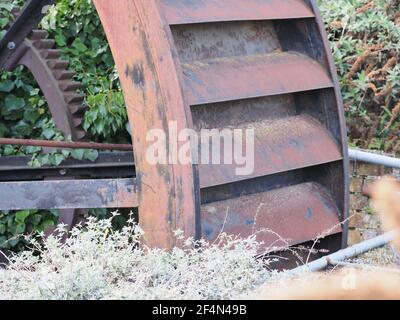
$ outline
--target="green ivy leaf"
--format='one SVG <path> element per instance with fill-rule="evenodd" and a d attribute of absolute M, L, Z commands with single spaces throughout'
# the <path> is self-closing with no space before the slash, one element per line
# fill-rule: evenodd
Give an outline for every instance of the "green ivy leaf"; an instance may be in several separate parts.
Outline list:
<path fill-rule="evenodd" d="M 51 165 L 57 166 L 61 164 L 65 159 L 65 157 L 61 154 L 55 153 L 57 154 L 52 154 L 50 157 L 50 161 Z"/>
<path fill-rule="evenodd" d="M 25 106 L 25 100 L 21 98 L 19 98 L 14 95 L 10 94 L 11 95 L 7 95 L 4 101 L 4 106 L 1 110 L 1 115 L 7 120 L 16 120 L 21 118 L 23 113 L 23 109 Z"/>
<path fill-rule="evenodd" d="M 25 100 L 22 98 L 16 97 L 15 95 L 11 94 L 9 95 L 7 95 L 5 99 L 5 108 L 12 111 L 17 110 L 23 109 L 25 106 Z"/>
<path fill-rule="evenodd" d="M 27 121 L 32 124 L 33 124 L 39 119 L 41 115 L 39 114 L 37 110 L 25 110 L 23 116 L 25 121 Z"/>
<path fill-rule="evenodd" d="M 99 152 L 96 150 L 87 150 L 86 149 L 84 158 L 93 162 L 97 160 L 99 155 Z"/>
<path fill-rule="evenodd" d="M 79 51 L 83 53 L 88 51 L 88 49 L 86 45 L 82 42 L 80 38 L 76 38 L 72 44 L 72 46 L 78 50 Z"/>
<path fill-rule="evenodd" d="M 0 5 L 0 9 L 4 9 L 8 11 L 8 12 L 12 12 L 11 11 L 14 7 L 13 3 L 9 2 L 1 2 Z"/>
<path fill-rule="evenodd" d="M 17 236 L 15 235 L 23 234 L 25 230 L 26 226 L 23 222 L 22 224 L 14 224 L 9 227 L 9 229 L 12 235 Z"/>
<path fill-rule="evenodd" d="M 61 34 L 57 34 L 55 37 L 55 40 L 58 47 L 62 47 L 66 45 L 66 40 L 65 36 Z"/>
<path fill-rule="evenodd" d="M 44 221 L 39 225 L 37 229 L 39 232 L 43 232 L 47 230 L 49 228 L 55 225 L 54 221 L 52 220 L 46 220 Z"/>
<path fill-rule="evenodd" d="M 5 81 L 0 81 L 0 92 L 4 92 L 8 93 L 12 91 L 14 89 L 15 85 L 13 81 L 7 80 Z"/>
<path fill-rule="evenodd" d="M 15 222 L 18 224 L 23 224 L 25 223 L 25 219 L 30 216 L 30 211 L 28 210 L 23 210 L 21 211 L 17 211 L 15 215 Z"/>
<path fill-rule="evenodd" d="M 10 247 L 12 248 L 17 246 L 20 241 L 19 237 L 14 237 L 7 240 L 7 242 L 10 249 Z"/>
<path fill-rule="evenodd" d="M 9 156 L 14 154 L 15 150 L 15 148 L 14 147 L 10 145 L 6 145 L 6 147 L 5 145 L 3 149 L 3 153 L 5 156 Z"/>
<path fill-rule="evenodd" d="M 31 135 L 33 127 L 27 123 L 23 120 L 22 120 L 17 123 L 17 124 L 14 128 L 15 133 L 19 136 L 27 136 Z"/>
<path fill-rule="evenodd" d="M 57 133 L 55 129 L 51 128 L 47 128 L 42 131 L 42 135 L 48 140 L 52 139 L 56 134 Z"/>
<path fill-rule="evenodd" d="M 36 214 L 32 216 L 32 220 L 31 220 L 33 225 L 36 226 L 38 226 L 42 220 L 42 215 L 40 214 Z"/>
<path fill-rule="evenodd" d="M 0 122 L 0 137 L 4 137 L 9 133 L 9 129 L 5 126 L 5 124 Z"/>
<path fill-rule="evenodd" d="M 8 241 L 7 236 L 0 236 L 0 249 L 9 249 Z"/>
<path fill-rule="evenodd" d="M 25 148 L 25 152 L 28 154 L 34 154 L 41 151 L 42 149 L 41 147 L 31 146 L 26 146 Z"/>
<path fill-rule="evenodd" d="M 84 149 L 74 149 L 73 151 L 72 149 L 71 155 L 74 159 L 78 160 L 82 160 L 84 159 L 85 151 Z"/>
<path fill-rule="evenodd" d="M 61 212 L 57 209 L 53 209 L 49 210 L 51 214 L 55 217 L 59 217 L 60 213 Z"/>

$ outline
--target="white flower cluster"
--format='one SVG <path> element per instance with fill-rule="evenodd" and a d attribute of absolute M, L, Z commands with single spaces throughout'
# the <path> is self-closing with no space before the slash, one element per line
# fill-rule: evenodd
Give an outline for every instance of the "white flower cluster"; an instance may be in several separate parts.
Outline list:
<path fill-rule="evenodd" d="M 235 299 L 243 297 L 259 285 L 263 284 L 274 275 L 266 267 L 268 260 L 255 258 L 259 246 L 254 237 L 240 239 L 222 234 L 217 242 L 211 244 L 203 241 L 200 246 L 195 246 L 191 239 L 185 241 L 179 233 L 175 235 L 184 243 L 182 249 L 176 248 L 170 252 L 157 249 L 151 249 L 139 244 L 144 232 L 130 218 L 129 225 L 120 231 L 113 231 L 111 225 L 112 219 L 98 221 L 90 218 L 86 225 L 76 227 L 65 241 L 63 227 L 59 226 L 57 235 L 38 239 L 30 238 L 31 251 L 23 252 L 10 258 L 10 264 L 4 269 L 0 269 L 0 299 L 162 299 Z"/>

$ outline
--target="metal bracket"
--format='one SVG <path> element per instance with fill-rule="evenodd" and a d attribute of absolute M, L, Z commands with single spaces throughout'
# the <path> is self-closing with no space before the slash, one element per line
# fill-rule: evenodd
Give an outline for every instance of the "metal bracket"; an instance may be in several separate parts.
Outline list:
<path fill-rule="evenodd" d="M 0 70 L 3 69 L 6 63 L 13 53 L 30 33 L 40 22 L 46 13 L 42 11 L 44 7 L 54 4 L 57 0 L 30 0 L 24 7 L 21 14 L 7 32 L 4 37 L 0 41 Z"/>
<path fill-rule="evenodd" d="M 136 179 L 103 179 L 99 180 L 74 180 L 52 181 L 0 182 L 0 210 L 50 209 L 73 209 L 78 208 L 82 209 L 97 208 L 131 208 L 138 207 L 138 200 Z"/>
<path fill-rule="evenodd" d="M 87 161 L 79 161 L 72 159 L 68 159 L 57 166 L 47 166 L 36 168 L 29 166 L 30 157 L 18 157 L 14 156 L 8 157 L 0 157 L 0 182 L 24 181 L 35 180 L 42 180 L 46 177 L 52 177 L 65 180 L 66 178 L 79 177 L 101 179 L 118 178 L 130 178 L 135 176 L 135 166 L 132 152 L 100 152 L 98 158 L 95 162 Z"/>

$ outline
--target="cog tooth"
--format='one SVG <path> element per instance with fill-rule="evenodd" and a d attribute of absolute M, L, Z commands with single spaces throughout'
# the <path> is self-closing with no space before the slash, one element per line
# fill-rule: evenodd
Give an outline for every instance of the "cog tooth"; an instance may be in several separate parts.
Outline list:
<path fill-rule="evenodd" d="M 69 93 L 71 94 L 65 94 L 64 96 L 67 103 L 75 103 L 82 102 L 84 100 L 85 96 L 85 94 L 73 93 Z"/>
<path fill-rule="evenodd" d="M 21 9 L 18 7 L 14 7 L 13 9 L 12 7 L 11 13 L 13 16 L 17 18 L 21 13 Z"/>
<path fill-rule="evenodd" d="M 58 80 L 71 80 L 75 74 L 73 71 L 63 70 L 55 70 L 53 71 L 54 77 Z"/>
<path fill-rule="evenodd" d="M 45 50 L 41 50 L 41 52 L 42 56 L 46 59 L 59 59 L 61 57 L 62 51 L 58 49 L 47 49 Z"/>
<path fill-rule="evenodd" d="M 69 65 L 69 61 L 63 60 L 51 60 L 47 62 L 47 65 L 52 69 L 58 70 L 62 69 L 66 69 Z"/>
<path fill-rule="evenodd" d="M 63 91 L 74 91 L 78 89 L 82 88 L 83 85 L 79 82 L 71 81 L 62 81 L 58 83 L 60 87 Z"/>
<path fill-rule="evenodd" d="M 54 47 L 55 43 L 56 42 L 52 39 L 41 39 L 33 42 L 34 46 L 39 49 L 52 49 Z"/>
<path fill-rule="evenodd" d="M 84 105 L 80 104 L 71 104 L 73 105 L 69 105 L 70 110 L 72 115 L 74 115 L 83 114 L 86 109 Z"/>
<path fill-rule="evenodd" d="M 30 35 L 29 37 L 30 39 L 36 41 L 34 40 L 39 40 L 44 39 L 48 36 L 48 32 L 44 30 L 33 30 Z"/>
<path fill-rule="evenodd" d="M 76 140 L 83 140 L 86 136 L 86 132 L 83 130 L 75 130 L 74 132 L 74 136 Z"/>
<path fill-rule="evenodd" d="M 75 128 L 79 128 L 82 124 L 83 122 L 83 118 L 81 117 L 73 117 L 73 123 L 75 127 Z"/>
<path fill-rule="evenodd" d="M 73 140 L 86 140 L 88 135 L 83 129 L 82 125 L 84 120 L 83 115 L 86 110 L 84 103 L 85 94 L 76 93 L 76 90 L 82 88 L 82 83 L 73 80 L 75 72 L 67 70 L 70 62 L 60 58 L 63 52 L 55 47 L 56 41 L 50 38 L 48 32 L 44 30 L 38 30 L 36 29 L 31 31 L 29 35 L 26 39 L 27 43 L 27 50 L 31 50 L 31 55 L 40 56 L 40 65 L 34 67 L 37 69 L 48 67 L 52 72 L 54 78 L 46 76 L 48 80 L 53 82 L 54 89 L 57 90 L 57 102 L 59 99 L 59 106 L 53 106 L 59 112 L 65 112 L 67 115 L 68 123 L 66 129 L 71 133 Z M 16 8 L 13 12 L 14 17 L 18 17 L 22 11 Z M 45 80 L 38 78 L 39 86 L 46 86 Z M 63 105 L 68 108 L 64 110 Z M 20 63 L 19 59 L 16 64 Z"/>

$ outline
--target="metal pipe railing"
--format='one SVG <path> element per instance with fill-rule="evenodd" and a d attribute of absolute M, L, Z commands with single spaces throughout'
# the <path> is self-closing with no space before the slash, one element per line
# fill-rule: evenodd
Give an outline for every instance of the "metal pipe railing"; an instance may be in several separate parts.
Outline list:
<path fill-rule="evenodd" d="M 400 169 L 400 159 L 398 158 L 390 157 L 372 153 L 356 149 L 349 149 L 349 157 L 351 160 L 370 163 L 398 169 Z"/>
<path fill-rule="evenodd" d="M 132 151 L 133 149 L 132 145 L 128 144 L 108 144 L 104 143 L 84 142 L 57 141 L 49 140 L 40 140 L 24 139 L 4 138 L 0 138 L 0 145 L 8 145 L 29 146 L 33 146 L 49 148 L 66 149 L 84 149 L 107 150 Z"/>
<path fill-rule="evenodd" d="M 340 262 L 349 259 L 377 248 L 382 247 L 394 240 L 398 233 L 397 231 L 393 231 L 369 240 L 365 241 L 332 254 L 316 260 L 310 263 L 298 267 L 288 272 L 291 274 L 297 274 L 309 271 L 314 272 L 326 269 L 330 265 L 332 261 L 336 262 Z"/>

